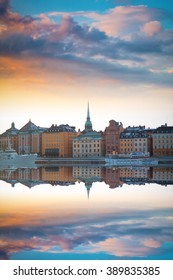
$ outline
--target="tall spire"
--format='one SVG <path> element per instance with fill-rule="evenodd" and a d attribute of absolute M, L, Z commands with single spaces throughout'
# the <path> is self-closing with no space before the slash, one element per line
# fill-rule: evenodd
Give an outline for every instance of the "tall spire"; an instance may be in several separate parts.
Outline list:
<path fill-rule="evenodd" d="M 90 116 L 89 107 L 89 101 L 88 103 L 87 116 L 87 120 L 91 121 L 90 120 Z"/>
<path fill-rule="evenodd" d="M 85 123 L 85 131 L 88 132 L 92 131 L 92 123 L 90 119 L 90 112 L 89 107 L 89 103 L 88 101 L 87 114 L 87 119 Z"/>

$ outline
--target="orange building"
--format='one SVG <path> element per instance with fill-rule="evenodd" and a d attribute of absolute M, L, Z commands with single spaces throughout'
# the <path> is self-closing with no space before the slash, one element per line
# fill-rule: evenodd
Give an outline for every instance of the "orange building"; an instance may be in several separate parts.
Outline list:
<path fill-rule="evenodd" d="M 75 130 L 75 127 L 71 127 L 68 125 L 64 125 L 56 126 L 58 125 L 53 125 L 43 133 L 42 134 L 42 156 L 51 157 L 56 157 L 65 158 L 72 157 L 73 153 L 73 139 L 76 138 L 77 134 Z"/>

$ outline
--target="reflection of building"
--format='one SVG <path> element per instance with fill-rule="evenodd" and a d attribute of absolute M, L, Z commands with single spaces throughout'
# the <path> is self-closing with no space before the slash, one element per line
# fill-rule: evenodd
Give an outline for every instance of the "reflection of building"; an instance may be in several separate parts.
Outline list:
<path fill-rule="evenodd" d="M 45 131 L 42 135 L 42 154 L 43 156 L 52 157 L 58 157 L 63 158 L 72 157 L 72 152 L 73 140 L 76 136 L 77 135 L 75 129 L 75 127 L 72 127 L 68 125 L 62 125 L 56 126 L 58 125 L 52 125 L 50 128 Z"/>
<path fill-rule="evenodd" d="M 146 155 L 150 153 L 151 147 L 151 135 L 147 133 L 144 126 L 141 126 L 137 127 L 129 127 L 124 130 L 121 134 L 120 139 L 120 150 L 121 154 L 130 154 L 134 152 L 136 152 L 140 154 L 144 154 Z"/>
<path fill-rule="evenodd" d="M 18 168 L 20 169 L 10 170 L 6 170 L 0 171 L 0 179 L 2 179 L 9 183 L 13 186 L 17 183 L 20 183 L 30 188 L 34 186 L 39 185 L 41 182 L 41 169 L 39 168 Z"/>
<path fill-rule="evenodd" d="M 173 156 L 173 126 L 168 127 L 166 123 L 165 125 L 162 126 L 157 128 L 153 134 L 153 155 L 156 156 Z"/>
<path fill-rule="evenodd" d="M 46 183 L 48 183 L 52 185 L 69 185 L 74 184 L 75 180 L 73 176 L 72 167 L 60 166 L 48 166 L 46 167 L 42 167 L 42 172 L 41 179 Z"/>
<path fill-rule="evenodd" d="M 150 178 L 151 174 L 150 173 L 150 168 L 148 167 L 125 167 L 120 169 L 120 177 L 122 182 L 123 180 L 123 183 L 130 184 L 136 184 L 136 185 L 140 184 L 144 184 L 148 182 Z"/>
<path fill-rule="evenodd" d="M 0 149 L 4 150 L 5 149 L 7 148 L 8 144 L 8 139 L 9 139 L 13 149 L 16 149 L 14 150 L 18 151 L 18 132 L 19 130 L 15 128 L 15 126 L 14 121 L 11 125 L 11 128 L 6 130 L 4 133 L 0 135 Z"/>
<path fill-rule="evenodd" d="M 120 169 L 118 168 L 106 168 L 106 170 L 104 178 L 105 183 L 109 185 L 109 187 L 113 189 L 114 188 L 116 188 L 122 186 L 123 184 L 120 179 Z"/>
<path fill-rule="evenodd" d="M 152 178 L 153 182 L 154 182 L 164 185 L 172 184 L 173 186 L 173 167 L 154 167 L 153 170 Z"/>
<path fill-rule="evenodd" d="M 87 192 L 88 199 L 89 199 L 90 191 L 91 188 L 94 181 L 95 182 L 102 181 L 102 175 L 103 169 L 101 167 L 95 166 L 97 167 L 89 166 L 73 166 L 73 175 L 74 179 L 78 180 L 79 181 L 84 182 Z"/>
<path fill-rule="evenodd" d="M 17 170 L 18 174 L 18 182 L 30 188 L 37 185 L 41 184 L 41 172 L 40 168 L 31 169 L 27 168 L 21 168 Z"/>
<path fill-rule="evenodd" d="M 22 168 L 16 169 L 0 170 L 0 179 L 14 186 L 16 183 L 20 183 L 30 188 L 34 186 L 47 183 L 48 184 L 65 186 L 74 185 L 76 181 L 84 183 L 89 197 L 90 190 L 94 182 L 99 182 L 103 181 L 107 184 L 112 188 L 121 187 L 125 183 L 129 185 L 132 184 L 139 185 L 147 183 L 156 183 L 162 185 L 173 185 L 173 167 L 128 167 L 104 168 L 96 166 L 75 166 L 71 167 L 63 166 L 53 166 L 49 165 L 51 166 L 47 166 L 36 168 Z"/>
<path fill-rule="evenodd" d="M 101 167 L 85 166 L 73 166 L 73 174 L 74 178 L 86 178 L 84 179 L 89 178 L 98 178 L 100 180 L 102 176 L 102 169 Z"/>
<path fill-rule="evenodd" d="M 73 157 L 77 158 L 84 157 L 101 157 L 103 154 L 103 145 L 101 132 L 100 134 L 92 129 L 92 124 L 90 118 L 89 106 L 88 104 L 87 119 L 85 123 L 85 128 L 84 132 L 79 135 L 78 137 L 73 140 Z"/>
<path fill-rule="evenodd" d="M 121 168 L 120 171 L 120 177 L 125 178 L 148 178 L 148 175 L 149 167 L 124 167 L 126 168 Z"/>
<path fill-rule="evenodd" d="M 120 135 L 123 130 L 123 128 L 122 123 L 119 123 L 113 120 L 111 120 L 109 121 L 109 125 L 105 130 L 105 143 L 106 155 L 115 154 L 121 153 L 120 152 Z"/>
<path fill-rule="evenodd" d="M 29 122 L 20 129 L 18 135 L 18 153 L 21 154 L 26 154 L 35 153 L 40 154 L 41 152 L 41 135 L 44 130 L 44 128 L 39 128 L 41 127 L 37 126 L 29 120 Z"/>

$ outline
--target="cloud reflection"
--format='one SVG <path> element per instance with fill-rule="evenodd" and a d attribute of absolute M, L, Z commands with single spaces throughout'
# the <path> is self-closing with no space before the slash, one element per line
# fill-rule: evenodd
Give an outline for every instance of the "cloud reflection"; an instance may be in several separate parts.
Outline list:
<path fill-rule="evenodd" d="M 25 225 L 16 227 L 12 226 L 4 227 L 0 227 L 0 259 L 8 259 L 12 258 L 14 253 L 18 253 L 25 250 L 35 252 L 58 254 L 64 253 L 81 254 L 93 254 L 104 252 L 116 258 L 152 257 L 154 255 L 159 255 L 164 258 L 164 255 L 169 252 L 169 248 L 164 247 L 164 244 L 173 242 L 173 223 L 169 218 L 171 215 L 172 209 L 167 209 L 161 213 L 158 211 L 131 212 L 130 215 L 122 214 L 117 215 L 115 214 L 109 215 L 91 220 L 81 222 L 76 216 L 76 221 L 68 224 L 54 224 L 47 226 L 43 223 L 42 225 L 25 227 Z M 157 215 L 157 219 L 153 218 Z"/>

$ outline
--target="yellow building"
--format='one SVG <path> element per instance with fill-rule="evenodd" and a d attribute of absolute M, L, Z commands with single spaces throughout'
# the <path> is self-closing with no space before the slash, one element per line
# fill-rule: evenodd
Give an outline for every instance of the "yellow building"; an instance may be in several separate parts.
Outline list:
<path fill-rule="evenodd" d="M 88 105 L 87 114 L 87 118 L 85 124 L 85 130 L 79 136 L 74 139 L 73 144 L 73 157 L 76 158 L 91 157 L 89 158 L 99 157 L 103 156 L 103 149 L 104 151 L 103 144 L 104 143 L 103 141 L 102 134 L 92 129 L 92 123 L 90 119 L 89 104 Z"/>
<path fill-rule="evenodd" d="M 68 125 L 62 125 L 58 126 L 56 125 L 52 125 L 49 129 L 42 133 L 42 156 L 51 157 L 56 157 L 65 158 L 72 157 L 73 151 L 73 139 L 76 138 L 77 134 L 75 130 L 75 127 L 71 127 Z"/>

